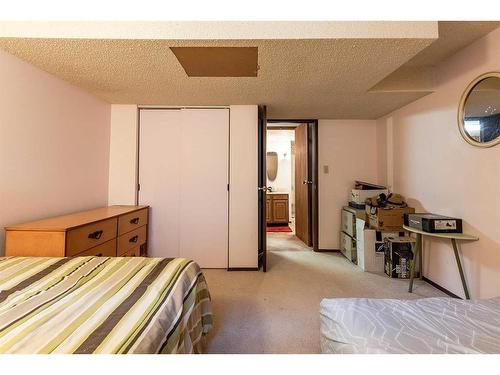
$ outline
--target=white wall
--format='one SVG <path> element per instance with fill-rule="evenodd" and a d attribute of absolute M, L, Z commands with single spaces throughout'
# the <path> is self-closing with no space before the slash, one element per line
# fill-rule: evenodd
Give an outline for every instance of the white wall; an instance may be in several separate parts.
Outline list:
<path fill-rule="evenodd" d="M 318 167 L 319 183 L 319 249 L 339 249 L 340 220 L 341 208 L 348 203 L 349 193 L 353 186 L 355 180 L 361 180 L 372 182 L 378 182 L 377 169 L 377 156 L 376 121 L 372 120 L 319 120 L 318 139 L 318 153 L 319 163 Z M 324 173 L 324 166 L 328 166 L 330 173 Z"/>
<path fill-rule="evenodd" d="M 108 167 L 110 128 L 110 106 L 85 92 L 9 54 L 0 50 L 0 227 L 7 225 L 90 208 L 106 205 L 108 196 Z M 4 234 L 2 229 L 0 236 L 0 254 L 3 254 Z"/>
<path fill-rule="evenodd" d="M 109 169 L 109 204 L 136 204 L 137 182 L 137 162 L 138 110 L 136 105 L 111 105 L 111 129 L 110 146 Z"/>
<path fill-rule="evenodd" d="M 457 126 L 457 110 L 460 97 L 469 82 L 479 75 L 489 71 L 500 71 L 500 29 L 497 29 L 445 61 L 437 67 L 438 84 L 434 93 L 423 98 L 392 113 L 386 118 L 378 120 L 379 144 L 378 157 L 383 160 L 388 142 L 381 139 L 393 137 L 393 164 L 380 162 L 380 175 L 390 176 L 392 171 L 394 178 L 394 190 L 404 195 L 417 210 L 459 217 L 464 219 L 464 232 L 479 236 L 480 241 L 461 244 L 461 249 L 466 278 L 473 298 L 486 298 L 500 295 L 500 146 L 484 149 L 471 146 L 462 139 Z M 425 240 L 424 253 L 424 275 L 454 293 L 463 296 L 462 288 L 451 245 L 446 240 Z M 389 130 L 391 120 L 393 129 Z"/>

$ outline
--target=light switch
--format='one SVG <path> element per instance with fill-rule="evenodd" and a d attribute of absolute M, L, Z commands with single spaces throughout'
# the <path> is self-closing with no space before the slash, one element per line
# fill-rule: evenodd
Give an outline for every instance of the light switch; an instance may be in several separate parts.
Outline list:
<path fill-rule="evenodd" d="M 323 172 L 324 174 L 328 174 L 329 172 L 329 166 L 327 165 L 323 165 Z"/>

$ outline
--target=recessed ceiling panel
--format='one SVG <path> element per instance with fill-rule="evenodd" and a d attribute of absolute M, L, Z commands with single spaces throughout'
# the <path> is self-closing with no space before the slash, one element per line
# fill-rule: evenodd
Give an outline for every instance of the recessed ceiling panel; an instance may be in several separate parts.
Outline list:
<path fill-rule="evenodd" d="M 189 77 L 257 77 L 258 63 L 258 47 L 170 47 L 172 51 Z"/>

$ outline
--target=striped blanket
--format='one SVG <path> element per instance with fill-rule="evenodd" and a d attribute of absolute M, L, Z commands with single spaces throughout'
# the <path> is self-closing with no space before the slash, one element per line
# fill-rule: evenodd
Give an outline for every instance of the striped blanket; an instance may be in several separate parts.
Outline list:
<path fill-rule="evenodd" d="M 201 352 L 201 336 L 207 333 L 212 325 L 210 297 L 204 277 L 198 265 L 185 259 L 101 257 L 50 258 L 36 257 L 0 257 L 0 353 L 186 353 Z"/>

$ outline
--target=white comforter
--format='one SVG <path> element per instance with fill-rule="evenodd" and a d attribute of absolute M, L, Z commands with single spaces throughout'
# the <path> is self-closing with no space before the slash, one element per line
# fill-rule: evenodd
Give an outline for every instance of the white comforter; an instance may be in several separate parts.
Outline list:
<path fill-rule="evenodd" d="M 450 298 L 430 298 L 413 300 L 372 299 L 355 298 L 351 299 L 324 299 L 320 305 L 321 333 L 321 345 L 323 353 L 500 353 L 500 298 L 484 300 L 467 301 Z"/>

